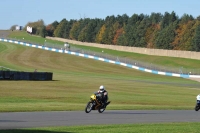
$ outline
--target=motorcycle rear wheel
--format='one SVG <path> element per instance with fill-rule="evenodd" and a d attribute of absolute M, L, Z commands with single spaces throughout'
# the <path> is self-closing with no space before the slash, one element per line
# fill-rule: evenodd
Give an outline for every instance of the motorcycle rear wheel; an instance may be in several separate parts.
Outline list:
<path fill-rule="evenodd" d="M 88 102 L 85 108 L 85 112 L 87 113 L 91 112 L 93 105 L 93 103 L 92 102 Z"/>

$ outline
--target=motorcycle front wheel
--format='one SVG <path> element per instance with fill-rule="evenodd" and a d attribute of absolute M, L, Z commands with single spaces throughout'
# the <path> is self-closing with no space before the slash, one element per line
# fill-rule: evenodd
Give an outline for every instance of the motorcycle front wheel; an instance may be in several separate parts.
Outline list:
<path fill-rule="evenodd" d="M 92 102 L 88 102 L 85 108 L 85 112 L 87 113 L 91 112 L 93 105 L 93 103 Z"/>
<path fill-rule="evenodd" d="M 200 108 L 198 104 L 195 106 L 195 111 L 198 111 Z"/>

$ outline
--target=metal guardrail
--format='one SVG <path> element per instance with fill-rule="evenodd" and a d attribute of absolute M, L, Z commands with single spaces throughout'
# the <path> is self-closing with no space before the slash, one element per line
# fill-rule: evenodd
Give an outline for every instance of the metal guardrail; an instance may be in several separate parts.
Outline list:
<path fill-rule="evenodd" d="M 133 65 L 147 69 L 158 71 L 169 72 L 171 73 L 184 74 L 200 75 L 200 69 L 190 69 L 182 67 L 183 66 L 177 67 L 169 67 L 158 65 L 153 63 L 149 63 L 141 61 L 135 60 L 129 58 L 125 58 L 111 55 L 108 54 L 103 52 L 96 52 L 79 48 L 78 48 L 74 46 L 70 46 L 70 48 L 69 50 L 73 52 L 77 52 L 79 53 L 91 55 L 103 58 L 120 62 L 128 64 Z M 57 49 L 64 49 L 64 43 L 63 46 L 56 44 L 55 44 L 44 42 L 44 44 L 34 44 L 37 45 L 44 46 Z M 19 41 L 33 44 L 32 42 L 28 41 L 26 41 L 18 39 L 9 38 L 5 38 L 5 39 L 9 39 L 15 41 Z"/>

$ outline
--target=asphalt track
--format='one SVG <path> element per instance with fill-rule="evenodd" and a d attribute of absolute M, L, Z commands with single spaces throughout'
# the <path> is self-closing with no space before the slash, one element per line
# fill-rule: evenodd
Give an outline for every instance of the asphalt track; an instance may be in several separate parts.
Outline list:
<path fill-rule="evenodd" d="M 91 113 L 87 114 L 83 111 L 72 111 L 50 112 L 24 112 L 4 113 L 0 113 L 0 129 L 9 129 L 30 128 L 40 127 L 59 126 L 66 126 L 89 125 L 112 124 L 120 124 L 143 123 L 152 123 L 175 122 L 199 122 L 200 120 L 200 112 L 197 112 L 193 110 L 105 110 L 105 112 L 101 114 L 96 111 L 92 111 Z"/>

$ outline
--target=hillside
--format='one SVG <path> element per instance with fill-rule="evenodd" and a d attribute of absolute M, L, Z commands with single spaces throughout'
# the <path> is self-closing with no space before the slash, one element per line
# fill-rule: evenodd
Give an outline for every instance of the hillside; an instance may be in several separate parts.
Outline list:
<path fill-rule="evenodd" d="M 200 84 L 197 82 L 185 79 L 166 76 L 161 76 L 142 72 L 129 68 L 121 66 L 75 56 L 73 55 L 64 54 L 18 45 L 4 42 L 0 42 L 0 66 L 4 66 L 13 69 L 21 71 L 28 71 L 33 72 L 36 68 L 40 72 L 48 71 L 53 73 L 53 81 L 39 81 L 41 82 L 33 81 L 1 81 L 0 96 L 1 107 L 0 111 L 32 111 L 55 110 L 82 110 L 87 102 L 91 93 L 98 90 L 98 87 L 103 84 L 109 92 L 109 96 L 112 103 L 108 109 L 176 109 L 190 109 L 193 107 L 194 97 L 196 94 L 196 89 Z M 42 39 L 37 37 L 31 36 L 33 40 Z M 148 95 L 148 100 L 143 101 Z M 163 97 L 167 97 L 167 101 Z"/>

